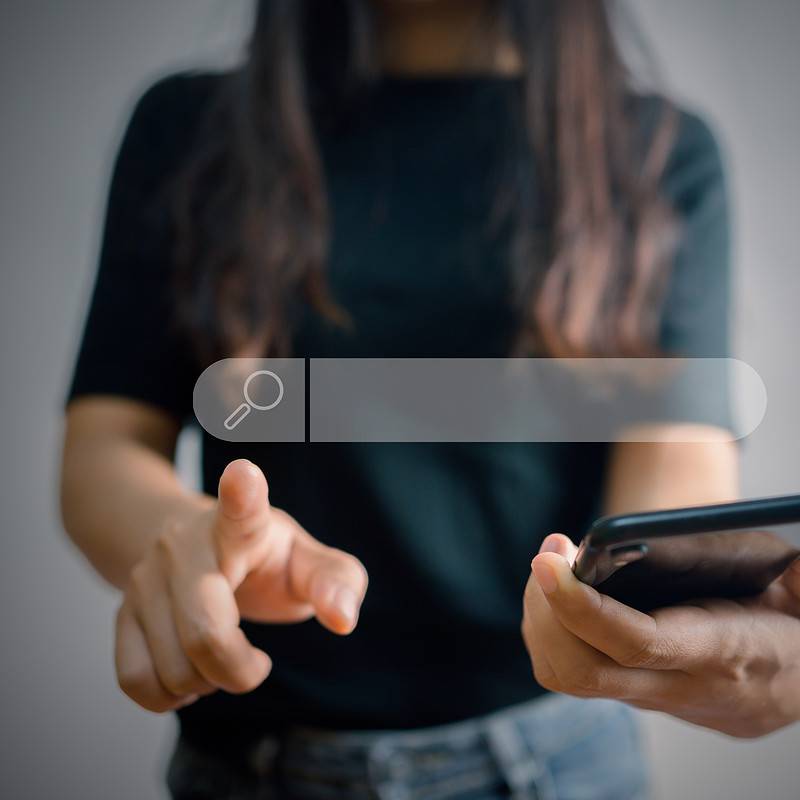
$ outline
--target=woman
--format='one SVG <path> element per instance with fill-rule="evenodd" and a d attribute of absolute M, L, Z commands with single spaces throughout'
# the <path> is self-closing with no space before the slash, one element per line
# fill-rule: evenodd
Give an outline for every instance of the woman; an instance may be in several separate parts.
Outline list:
<path fill-rule="evenodd" d="M 181 734 L 168 779 L 175 798 L 236 797 L 642 797 L 647 784 L 636 732 L 626 705 L 653 708 L 738 737 L 764 734 L 800 717 L 796 667 L 800 646 L 800 577 L 792 569 L 758 601 L 666 609 L 648 617 L 576 583 L 568 568 L 575 546 L 556 529 L 578 537 L 601 507 L 610 512 L 730 500 L 737 494 L 736 451 L 720 430 L 699 431 L 703 444 L 681 444 L 687 432 L 668 426 L 653 431 L 653 445 L 231 445 L 205 436 L 202 495 L 183 489 L 171 463 L 179 430 L 190 415 L 193 382 L 206 365 L 223 356 L 249 355 L 427 357 L 726 354 L 728 227 L 722 171 L 715 142 L 700 120 L 635 91 L 611 35 L 607 7 L 597 0 L 261 1 L 246 65 L 230 74 L 169 77 L 147 92 L 134 113 L 119 156 L 111 190 L 100 272 L 68 408 L 63 483 L 65 527 L 96 569 L 123 593 L 116 625 L 116 666 L 121 688 L 146 710 L 178 710 Z"/>

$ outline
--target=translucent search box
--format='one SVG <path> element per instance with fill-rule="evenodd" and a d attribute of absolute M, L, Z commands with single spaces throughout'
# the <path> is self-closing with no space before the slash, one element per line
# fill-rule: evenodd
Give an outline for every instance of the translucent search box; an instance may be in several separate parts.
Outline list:
<path fill-rule="evenodd" d="M 247 359 L 220 360 L 204 371 L 194 389 L 194 410 L 199 423 L 211 435 L 230 442 L 603 442 L 654 440 L 666 424 L 680 440 L 719 439 L 719 428 L 733 441 L 751 434 L 763 420 L 767 407 L 767 390 L 761 378 L 751 366 L 737 359 L 374 359 Z"/>

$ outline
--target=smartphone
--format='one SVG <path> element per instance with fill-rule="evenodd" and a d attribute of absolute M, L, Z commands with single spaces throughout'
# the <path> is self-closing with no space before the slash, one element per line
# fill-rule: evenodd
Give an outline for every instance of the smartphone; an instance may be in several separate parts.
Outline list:
<path fill-rule="evenodd" d="M 742 598 L 762 593 L 800 554 L 800 550 L 770 529 L 780 526 L 800 522 L 800 494 L 729 503 L 605 517 L 597 520 L 581 541 L 573 570 L 579 579 L 604 593 L 640 610 L 648 610 L 701 598 Z"/>

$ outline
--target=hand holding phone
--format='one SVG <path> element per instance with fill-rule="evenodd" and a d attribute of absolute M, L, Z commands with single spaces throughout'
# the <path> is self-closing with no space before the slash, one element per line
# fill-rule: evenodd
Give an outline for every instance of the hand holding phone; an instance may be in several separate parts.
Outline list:
<path fill-rule="evenodd" d="M 800 561 L 793 564 L 758 595 L 740 599 L 705 598 L 643 612 L 608 596 L 602 583 L 595 589 L 577 579 L 572 569 L 578 548 L 563 534 L 550 534 L 532 563 L 532 573 L 525 590 L 522 631 L 537 682 L 546 689 L 579 697 L 615 699 L 645 709 L 660 711 L 692 723 L 738 737 L 758 737 L 800 720 L 800 695 L 797 691 L 797 665 L 800 661 Z M 616 571 L 618 578 L 648 561 L 647 556 Z"/>

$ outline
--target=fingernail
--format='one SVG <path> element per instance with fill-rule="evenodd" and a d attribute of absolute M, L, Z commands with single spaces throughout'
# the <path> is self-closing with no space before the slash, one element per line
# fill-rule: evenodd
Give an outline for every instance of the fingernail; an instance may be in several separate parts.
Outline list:
<path fill-rule="evenodd" d="M 534 561 L 532 565 L 533 572 L 541 588 L 546 595 L 553 594 L 558 588 L 558 582 L 557 577 L 553 569 L 545 563 Z"/>
<path fill-rule="evenodd" d="M 358 612 L 358 598 L 354 591 L 348 586 L 340 586 L 336 591 L 333 598 L 332 604 L 336 611 L 351 625 L 355 623 Z"/>

